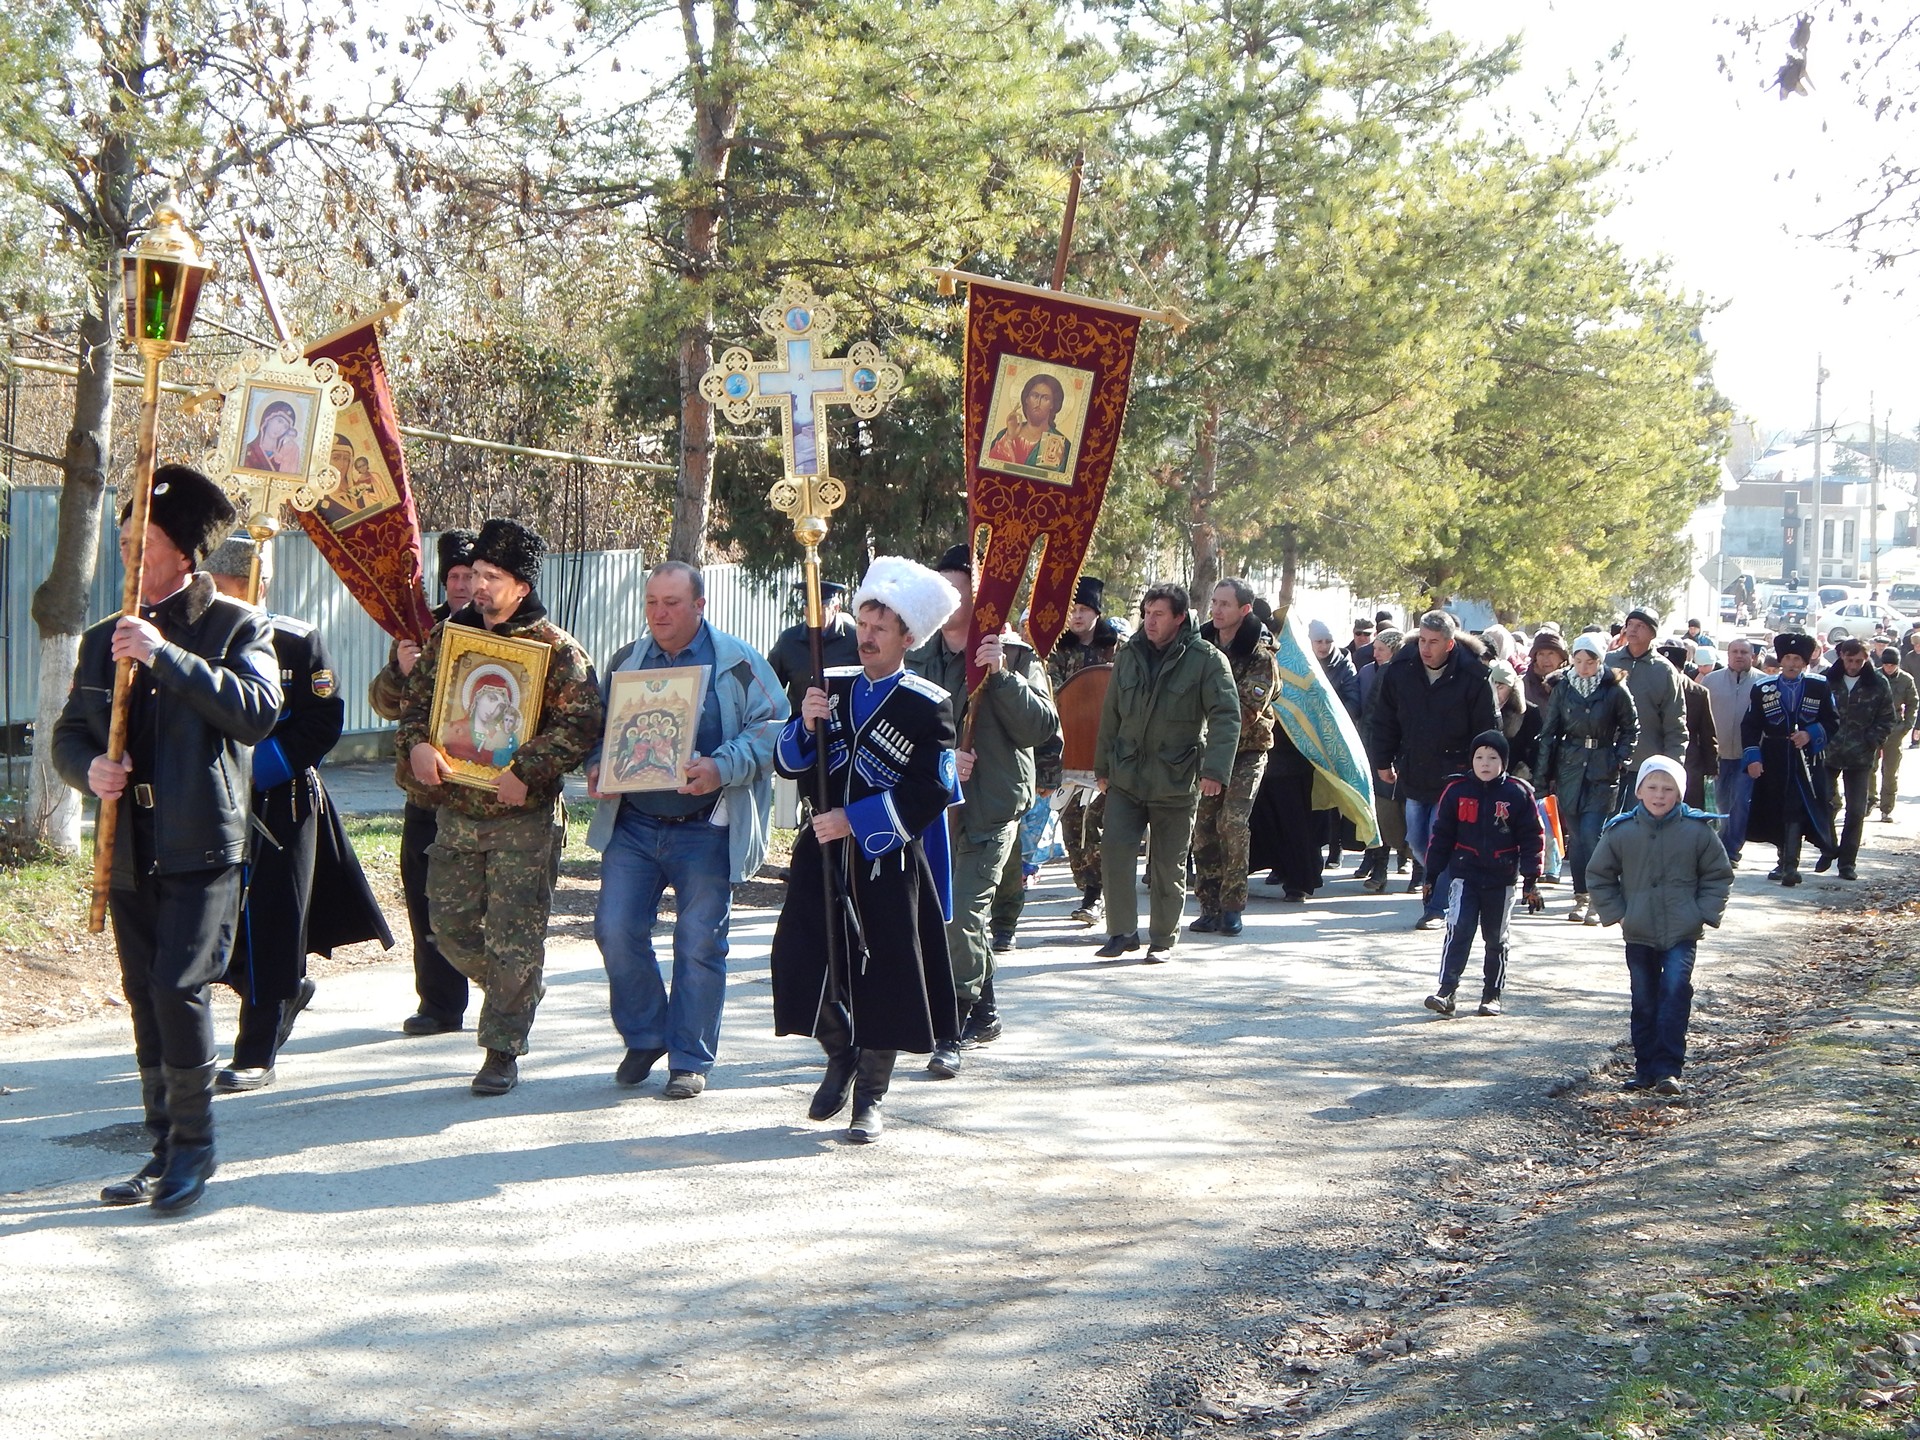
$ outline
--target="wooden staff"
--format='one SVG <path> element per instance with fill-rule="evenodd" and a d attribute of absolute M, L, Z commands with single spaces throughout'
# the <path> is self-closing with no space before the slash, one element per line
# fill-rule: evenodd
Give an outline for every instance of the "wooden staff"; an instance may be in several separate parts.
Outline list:
<path fill-rule="evenodd" d="M 157 421 L 162 351 L 145 342 L 141 347 L 145 368 L 134 472 L 134 485 L 123 591 L 121 617 L 139 617 L 157 440 Z M 121 800 L 101 799 L 96 824 L 89 932 L 98 934 L 104 931 Z M 117 660 L 106 759 L 116 763 L 124 759 L 135 662 L 125 658 Z"/>

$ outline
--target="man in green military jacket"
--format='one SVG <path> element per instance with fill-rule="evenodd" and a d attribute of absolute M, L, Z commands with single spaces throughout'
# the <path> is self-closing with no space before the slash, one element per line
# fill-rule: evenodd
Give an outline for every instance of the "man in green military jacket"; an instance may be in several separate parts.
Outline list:
<path fill-rule="evenodd" d="M 1185 862 L 1200 796 L 1219 796 L 1232 776 L 1241 730 L 1241 702 L 1226 655 L 1200 637 L 1188 624 L 1188 595 L 1182 586 L 1162 583 L 1148 588 L 1141 603 L 1142 629 L 1120 648 L 1104 703 L 1095 756 L 1095 777 L 1107 800 L 1103 863 L 1103 892 L 1109 939 L 1097 954 L 1113 959 L 1139 948 L 1138 905 L 1133 866 L 1143 834 L 1147 836 L 1150 919 L 1146 964 L 1168 960 L 1174 947 L 1185 900 Z"/>
<path fill-rule="evenodd" d="M 943 687 L 950 695 L 961 746 L 955 755 L 963 800 L 947 812 L 951 829 L 952 919 L 947 928 L 950 958 L 963 1024 L 959 1039 L 937 1044 L 926 1068 L 937 1078 L 953 1078 L 961 1066 L 961 1050 L 995 1039 L 1002 1031 L 992 984 L 993 958 L 989 928 L 993 897 L 1010 853 L 1017 844 L 1019 823 L 1035 799 L 1035 747 L 1046 744 L 1057 731 L 1058 717 L 1044 671 L 1031 648 L 1010 632 L 984 639 L 975 659 L 988 672 L 978 695 L 968 696 L 965 648 L 972 624 L 972 556 L 965 545 L 952 546 L 935 567 L 962 599 L 940 633 L 906 656 L 907 669 Z"/>

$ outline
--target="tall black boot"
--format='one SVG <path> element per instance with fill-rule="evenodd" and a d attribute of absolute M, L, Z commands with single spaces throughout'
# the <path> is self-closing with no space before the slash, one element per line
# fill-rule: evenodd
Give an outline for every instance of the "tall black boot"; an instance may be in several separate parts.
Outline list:
<path fill-rule="evenodd" d="M 213 1086 L 217 1060 L 189 1068 L 163 1067 L 170 1128 L 166 1164 L 150 1204 L 161 1212 L 176 1212 L 188 1208 L 200 1198 L 215 1167 L 215 1157 L 212 1112 Z"/>
<path fill-rule="evenodd" d="M 863 1049 L 859 1054 L 853 1093 L 853 1114 L 847 1137 L 855 1143 L 871 1143 L 879 1140 L 884 1129 L 879 1105 L 887 1092 L 898 1051 Z"/>
<path fill-rule="evenodd" d="M 1003 1030 L 994 995 L 994 980 L 990 975 L 983 983 L 980 996 L 971 1009 L 965 1021 L 959 1041 L 961 1048 L 972 1048 L 999 1038 Z"/>
<path fill-rule="evenodd" d="M 834 1117 L 846 1106 L 853 1087 L 861 1052 L 853 1046 L 850 1028 L 843 1007 L 827 1003 L 821 1007 L 816 1026 L 817 1037 L 827 1057 L 826 1072 L 810 1104 L 809 1119 L 823 1121 Z"/>
<path fill-rule="evenodd" d="M 1803 839 L 1803 828 L 1799 823 L 1789 822 L 1784 825 L 1782 840 L 1779 850 L 1781 865 L 1781 885 L 1786 886 L 1795 886 L 1801 883 L 1799 868 Z"/>
<path fill-rule="evenodd" d="M 145 1128 L 153 1137 L 152 1155 L 142 1169 L 127 1180 L 106 1186 L 100 1193 L 101 1202 L 110 1205 L 132 1205 L 149 1201 L 166 1165 L 170 1125 L 167 1108 L 164 1076 L 161 1066 L 140 1067 Z"/>

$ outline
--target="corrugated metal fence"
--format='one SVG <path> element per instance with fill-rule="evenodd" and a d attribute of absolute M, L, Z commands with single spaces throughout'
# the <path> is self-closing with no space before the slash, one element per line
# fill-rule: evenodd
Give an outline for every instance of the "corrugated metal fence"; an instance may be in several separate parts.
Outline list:
<path fill-rule="evenodd" d="M 326 638 L 346 701 L 348 732 L 385 728 L 366 702 L 367 685 L 388 657 L 389 638 L 365 613 L 302 532 L 294 530 L 274 542 L 273 608 L 315 623 Z M 33 719 L 37 697 L 38 636 L 30 612 L 32 593 L 44 578 L 55 544 L 59 490 L 51 487 L 18 487 L 6 493 L 3 611 L 0 615 L 0 697 L 9 725 Z M 648 563 L 639 550 L 553 553 L 546 558 L 540 589 L 557 623 L 574 635 L 599 664 L 644 629 L 644 586 Z M 765 652 L 784 627 L 800 616 L 788 588 L 799 579 L 799 569 L 756 583 L 738 565 L 718 564 L 704 569 L 709 623 Z M 115 526 L 104 517 L 98 565 L 90 597 L 90 617 L 96 619 L 118 610 L 122 577 Z M 428 536 L 429 566 L 434 552 Z"/>

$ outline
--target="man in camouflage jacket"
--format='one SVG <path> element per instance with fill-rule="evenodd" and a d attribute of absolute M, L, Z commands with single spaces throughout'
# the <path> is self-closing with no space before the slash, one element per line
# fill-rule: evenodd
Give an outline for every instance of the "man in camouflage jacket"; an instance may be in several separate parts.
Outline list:
<path fill-rule="evenodd" d="M 546 545 L 538 535 L 511 520 L 487 520 L 472 548 L 472 602 L 435 627 L 409 676 L 397 743 L 420 786 L 443 786 L 453 772 L 431 739 L 430 724 L 441 654 L 449 626 L 466 626 L 547 645 L 551 649 L 537 726 L 490 787 L 446 784 L 428 875 L 428 896 L 433 930 L 445 955 L 485 995 L 476 1035 L 488 1056 L 471 1084 L 475 1095 L 503 1095 L 517 1083 L 517 1057 L 527 1052 L 530 1027 L 542 995 L 545 935 L 564 832 L 563 779 L 603 737 L 604 709 L 591 662 L 576 640 L 550 621 L 536 591 Z"/>
<path fill-rule="evenodd" d="M 1839 828 L 1838 866 L 1841 879 L 1854 880 L 1865 820 L 1872 804 L 1875 766 L 1881 748 L 1894 733 L 1898 718 L 1890 683 L 1871 663 L 1865 642 L 1849 635 L 1836 645 L 1837 657 L 1826 673 L 1839 722 L 1822 755 L 1833 781 L 1829 799 L 1838 820 L 1844 799 L 1844 815 Z M 1822 856 L 1815 870 L 1825 871 L 1830 857 Z"/>
<path fill-rule="evenodd" d="M 1273 742 L 1273 698 L 1278 684 L 1276 652 L 1262 624 L 1252 617 L 1253 589 L 1237 577 L 1221 580 L 1212 593 L 1209 622 L 1201 627 L 1201 637 L 1226 654 L 1240 700 L 1241 728 L 1231 776 L 1222 792 L 1199 799 L 1193 838 L 1197 894 L 1202 914 L 1188 929 L 1202 933 L 1240 934 L 1247 895 L 1251 811 Z"/>
<path fill-rule="evenodd" d="M 438 808 L 445 799 L 443 790 L 423 788 L 415 778 L 407 756 L 396 756 L 395 780 L 405 796 L 400 845 L 399 874 L 412 937 L 417 1010 L 402 1022 L 402 1032 L 412 1037 L 461 1030 L 469 997 L 468 980 L 445 959 L 432 932 L 426 889 L 429 851 L 437 836 Z M 473 530 L 450 529 L 437 536 L 438 577 L 447 598 L 431 612 L 436 623 L 468 605 L 471 598 Z M 385 720 L 397 722 L 404 713 L 407 681 L 423 649 L 411 639 L 397 638 L 391 643 L 388 661 L 368 685 L 369 708 Z"/>

